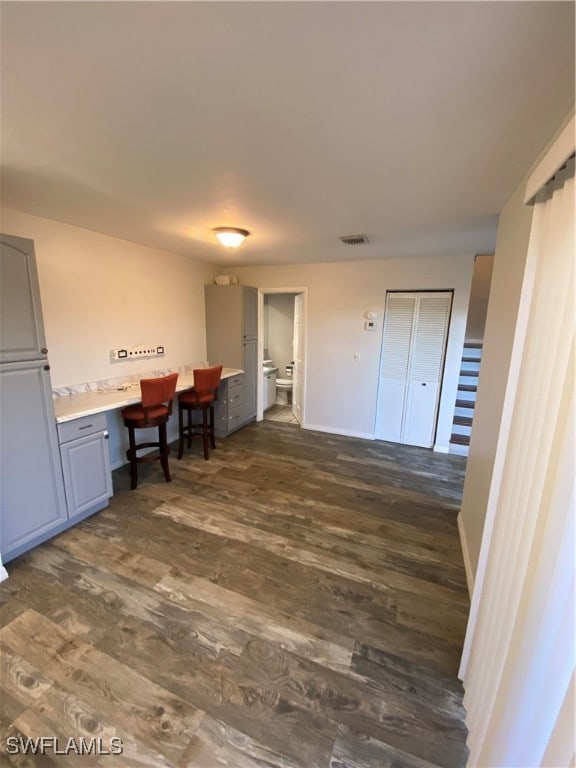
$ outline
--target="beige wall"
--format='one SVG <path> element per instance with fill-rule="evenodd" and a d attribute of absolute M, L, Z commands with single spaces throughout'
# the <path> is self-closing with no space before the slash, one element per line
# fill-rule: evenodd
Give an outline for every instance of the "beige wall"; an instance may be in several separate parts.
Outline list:
<path fill-rule="evenodd" d="M 306 326 L 306 366 L 304 427 L 369 438 L 374 438 L 383 316 L 386 290 L 454 289 L 454 299 L 439 416 L 436 444 L 440 450 L 448 450 L 467 313 L 473 265 L 473 255 L 457 257 L 396 259 L 338 263 L 243 267 L 236 269 L 240 282 L 258 287 L 262 290 L 308 288 Z M 377 332 L 364 331 L 364 313 L 369 310 L 377 311 Z"/>
<path fill-rule="evenodd" d="M 484 338 L 483 353 L 460 519 L 464 553 L 469 583 L 473 582 L 477 566 L 500 426 L 525 265 L 533 209 L 522 204 L 526 183 L 524 179 L 508 201 L 500 215 Z"/>
<path fill-rule="evenodd" d="M 33 239 L 35 243 L 42 303 L 53 388 L 206 361 L 204 300 L 204 284 L 211 281 L 217 271 L 215 267 L 166 252 L 162 252 L 86 230 L 11 210 L 2 210 L 2 229 L 4 233 Z M 111 363 L 110 349 L 120 346 L 135 346 L 146 343 L 165 344 L 167 352 L 163 358 Z"/>

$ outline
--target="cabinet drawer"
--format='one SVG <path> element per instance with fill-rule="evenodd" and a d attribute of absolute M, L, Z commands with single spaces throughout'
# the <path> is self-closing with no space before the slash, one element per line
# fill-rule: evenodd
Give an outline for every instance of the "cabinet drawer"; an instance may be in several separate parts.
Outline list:
<path fill-rule="evenodd" d="M 243 396 L 244 390 L 243 386 L 238 386 L 228 390 L 227 402 L 230 409 L 240 406 L 243 402 Z"/>
<path fill-rule="evenodd" d="M 107 425 L 105 412 L 92 415 L 57 424 L 60 444 L 66 442 L 85 436 L 107 430 Z"/>
<path fill-rule="evenodd" d="M 228 416 L 228 429 L 231 430 L 237 426 L 242 423 L 243 417 L 243 407 L 241 403 L 237 406 L 229 409 Z"/>
<path fill-rule="evenodd" d="M 228 389 L 230 390 L 232 388 L 243 385 L 243 374 L 238 374 L 238 375 L 231 377 L 227 379 L 228 385 Z"/>

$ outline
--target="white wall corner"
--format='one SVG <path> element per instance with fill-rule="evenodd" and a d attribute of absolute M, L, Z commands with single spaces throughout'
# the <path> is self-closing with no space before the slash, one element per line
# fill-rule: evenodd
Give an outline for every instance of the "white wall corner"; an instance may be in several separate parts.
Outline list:
<path fill-rule="evenodd" d="M 467 544 L 465 530 L 461 513 L 459 513 L 457 517 L 457 522 L 461 545 L 467 582 L 468 589 L 470 597 L 472 596 L 474 585 L 474 575 Z"/>

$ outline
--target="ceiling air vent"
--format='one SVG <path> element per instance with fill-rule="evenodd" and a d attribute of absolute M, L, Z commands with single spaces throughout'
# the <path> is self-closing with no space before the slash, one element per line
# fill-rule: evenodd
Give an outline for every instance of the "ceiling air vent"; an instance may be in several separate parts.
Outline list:
<path fill-rule="evenodd" d="M 356 235 L 340 236 L 339 240 L 346 245 L 350 245 L 352 246 L 368 244 L 369 242 L 368 237 L 364 234 L 360 234 Z"/>

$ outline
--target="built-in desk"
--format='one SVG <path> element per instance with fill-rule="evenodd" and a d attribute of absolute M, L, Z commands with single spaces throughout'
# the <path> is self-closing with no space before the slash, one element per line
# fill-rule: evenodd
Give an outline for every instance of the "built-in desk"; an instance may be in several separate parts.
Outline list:
<path fill-rule="evenodd" d="M 127 389 L 83 392 L 59 396 L 54 399 L 54 406 L 57 423 L 62 423 L 85 416 L 96 414 L 123 408 L 130 405 L 141 401 L 139 382 Z M 193 388 L 194 384 L 192 371 L 179 374 L 176 391 L 179 392 Z M 225 380 L 243 373 L 241 369 L 224 368 L 222 372 L 222 379 Z"/>
<path fill-rule="evenodd" d="M 116 469 L 126 464 L 126 450 L 128 446 L 127 432 L 121 417 L 121 410 L 127 406 L 140 402 L 141 398 L 139 378 L 126 389 L 117 389 L 105 388 L 105 381 L 101 389 L 58 396 L 54 398 L 54 407 L 59 430 L 75 420 L 100 414 L 105 417 L 109 438 L 106 442 L 110 461 L 111 468 Z M 224 368 L 222 372 L 221 392 L 224 400 L 224 394 L 228 389 L 228 383 L 243 375 L 243 371 L 235 368 Z M 177 393 L 193 388 L 193 372 L 191 371 L 180 372 L 177 384 Z M 175 413 L 168 423 L 168 441 L 172 442 L 178 439 L 178 424 L 177 407 L 175 403 Z M 150 429 L 150 440 L 156 440 L 155 431 Z"/>

